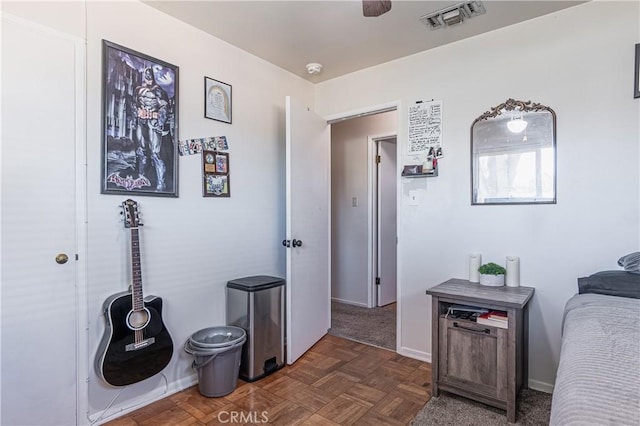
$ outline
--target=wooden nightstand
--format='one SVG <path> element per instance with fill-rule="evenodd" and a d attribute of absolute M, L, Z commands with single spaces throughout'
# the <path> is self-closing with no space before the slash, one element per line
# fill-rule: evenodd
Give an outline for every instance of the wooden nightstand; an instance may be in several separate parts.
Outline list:
<path fill-rule="evenodd" d="M 516 399 L 521 386 L 528 387 L 528 313 L 527 304 L 533 295 L 534 287 L 493 287 L 485 286 L 460 279 L 451 279 L 426 291 L 426 294 L 432 296 L 432 395 L 436 398 L 441 390 L 457 394 L 507 411 L 507 420 L 514 423 L 516 419 Z M 448 317 L 447 313 L 452 305 L 464 305 L 505 312 L 508 318 L 507 328 L 503 328 L 480 324 L 470 320 Z"/>

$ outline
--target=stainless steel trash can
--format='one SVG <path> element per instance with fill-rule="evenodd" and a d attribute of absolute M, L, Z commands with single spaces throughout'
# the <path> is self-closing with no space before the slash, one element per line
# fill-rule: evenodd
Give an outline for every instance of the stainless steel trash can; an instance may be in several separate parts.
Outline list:
<path fill-rule="evenodd" d="M 247 340 L 242 350 L 242 354 L 239 377 L 245 381 L 252 382 L 268 375 L 285 365 L 285 298 L 284 289 L 285 281 L 281 278 L 266 276 L 251 276 L 232 280 L 227 283 L 227 310 L 226 315 L 227 325 L 241 327 L 246 331 Z"/>

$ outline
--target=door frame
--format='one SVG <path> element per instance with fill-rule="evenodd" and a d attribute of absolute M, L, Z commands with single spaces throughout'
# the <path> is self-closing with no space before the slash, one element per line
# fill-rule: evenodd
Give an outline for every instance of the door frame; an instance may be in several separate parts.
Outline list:
<path fill-rule="evenodd" d="M 378 270 L 378 264 L 379 242 L 378 237 L 379 233 L 378 214 L 378 188 L 377 184 L 378 174 L 378 167 L 376 162 L 377 148 L 378 142 L 396 137 L 396 151 L 397 149 L 397 129 L 396 131 L 368 136 L 367 151 L 367 160 L 368 186 L 367 191 L 369 200 L 368 211 L 368 234 L 367 243 L 369 248 L 367 261 L 368 269 L 368 308 L 377 307 L 378 303 L 378 290 L 375 281 Z M 396 221 L 396 235 L 398 226 Z"/>
<path fill-rule="evenodd" d="M 70 41 L 74 44 L 75 58 L 75 91 L 74 96 L 75 116 L 75 135 L 74 139 L 75 153 L 74 161 L 75 165 L 75 203 L 74 207 L 76 240 L 75 245 L 75 252 L 70 256 L 75 265 L 75 320 L 76 382 L 76 424 L 85 424 L 89 411 L 89 328 L 87 274 L 88 265 L 86 260 L 88 251 L 87 214 L 87 150 L 86 146 L 87 134 L 86 116 L 87 92 L 87 79 L 86 72 L 87 68 L 86 39 L 73 35 L 7 12 L 0 12 L 0 20 L 7 20 L 26 27 L 33 30 Z"/>
<path fill-rule="evenodd" d="M 90 369 L 93 364 L 90 360 L 89 339 L 90 322 L 88 308 L 88 288 L 87 284 L 88 270 L 88 238 L 87 189 L 88 175 L 87 168 L 88 164 L 87 147 L 87 116 L 86 112 L 87 94 L 87 78 L 86 73 L 87 67 L 86 40 L 76 39 L 76 76 L 77 80 L 76 105 L 76 136 L 75 140 L 76 150 L 76 278 L 77 316 L 77 352 L 78 356 L 77 393 L 77 416 L 79 425 L 81 419 L 88 419 L 90 410 L 89 397 L 89 385 Z"/>
<path fill-rule="evenodd" d="M 401 145 L 399 142 L 403 135 L 400 123 L 403 116 L 401 113 L 402 109 L 402 103 L 399 99 L 387 103 L 372 105 L 336 114 L 329 115 L 324 117 L 328 124 L 331 124 L 351 119 L 392 111 L 396 110 L 397 120 L 395 135 L 397 139 L 396 148 L 397 160 L 396 164 L 397 184 L 396 205 L 397 213 L 397 217 L 401 218 L 401 181 L 399 177 L 403 158 L 401 154 Z M 401 345 L 401 328 L 402 309 L 401 290 L 402 286 L 401 277 L 401 272 L 402 266 L 401 262 L 397 262 L 396 281 L 397 302 L 396 303 L 396 353 L 400 353 Z M 368 243 L 370 247 L 368 257 L 368 268 L 369 274 L 373 274 L 372 255 L 372 244 L 371 235 L 373 223 L 371 202 L 369 203 L 368 222 L 369 234 Z M 369 163 L 368 172 L 368 185 L 369 197 L 373 190 L 371 187 L 371 176 L 372 160 L 369 156 L 371 155 L 371 142 L 368 140 L 368 159 Z M 396 256 L 397 260 L 401 258 L 401 229 L 396 222 L 398 242 Z M 368 296 L 368 301 L 369 307 L 373 307 L 372 301 L 374 300 L 372 293 L 376 290 L 370 288 Z M 369 277 L 370 286 L 372 282 L 373 275 Z M 329 219 L 331 218 L 331 211 L 329 211 Z M 331 234 L 331 228 L 327 231 Z M 329 226 L 331 226 L 331 221 L 329 220 Z"/>

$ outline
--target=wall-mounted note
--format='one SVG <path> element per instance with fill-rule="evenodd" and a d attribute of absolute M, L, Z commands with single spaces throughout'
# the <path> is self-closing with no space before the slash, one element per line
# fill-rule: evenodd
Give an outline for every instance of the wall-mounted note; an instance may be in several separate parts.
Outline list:
<path fill-rule="evenodd" d="M 432 100 L 425 102 L 417 103 L 409 107 L 408 120 L 408 143 L 409 155 L 418 153 L 427 152 L 431 149 L 435 151 L 441 150 L 442 144 L 442 100 Z"/>

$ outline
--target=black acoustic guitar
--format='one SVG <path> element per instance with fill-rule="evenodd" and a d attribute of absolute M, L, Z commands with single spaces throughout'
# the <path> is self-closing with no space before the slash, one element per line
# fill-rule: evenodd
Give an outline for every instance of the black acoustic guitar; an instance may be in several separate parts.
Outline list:
<path fill-rule="evenodd" d="M 154 296 L 143 297 L 138 226 L 141 226 L 137 204 L 134 200 L 128 199 L 122 203 L 125 217 L 125 227 L 131 230 L 132 291 L 118 293 L 107 298 L 103 305 L 106 327 L 96 358 L 96 369 L 99 375 L 104 381 L 113 386 L 124 386 L 144 380 L 158 373 L 166 367 L 173 355 L 173 341 L 163 322 L 162 315 L 162 299 Z"/>

